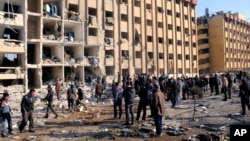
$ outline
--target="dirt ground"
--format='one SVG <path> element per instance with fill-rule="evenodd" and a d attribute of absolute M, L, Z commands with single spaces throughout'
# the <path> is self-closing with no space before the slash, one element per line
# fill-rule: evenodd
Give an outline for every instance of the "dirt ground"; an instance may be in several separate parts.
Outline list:
<path fill-rule="evenodd" d="M 0 138 L 1 141 L 22 140 L 51 141 L 61 140 L 84 141 L 102 141 L 106 140 L 129 141 L 175 141 L 202 140 L 198 138 L 202 135 L 209 135 L 209 138 L 213 140 L 229 140 L 229 126 L 232 124 L 250 124 L 250 112 L 243 116 L 239 114 L 241 111 L 240 99 L 238 95 L 237 87 L 234 88 L 232 99 L 228 99 L 227 101 L 223 101 L 223 95 L 221 94 L 216 96 L 212 95 L 208 91 L 202 99 L 198 99 L 196 105 L 196 110 L 195 119 L 192 121 L 194 104 L 192 99 L 185 100 L 175 108 L 171 108 L 171 101 L 166 101 L 166 114 L 163 121 L 163 136 L 159 137 L 154 137 L 150 131 L 141 131 L 142 126 L 152 130 L 156 127 L 154 127 L 152 118 L 148 118 L 144 121 L 136 122 L 134 125 L 128 126 L 123 125 L 125 121 L 124 105 L 123 108 L 123 112 L 122 119 L 113 119 L 113 108 L 109 98 L 100 103 L 91 103 L 87 104 L 88 110 L 80 112 L 71 112 L 58 108 L 56 109 L 59 114 L 59 119 L 54 119 L 52 113 L 48 119 L 43 119 L 44 114 L 35 113 L 35 133 L 30 133 L 27 131 L 21 133 L 14 127 L 15 135 L 4 138 Z M 136 103 L 134 107 L 136 117 L 138 98 L 136 98 Z M 20 120 L 20 116 L 13 116 L 13 120 Z M 148 106 L 147 115 L 150 113 Z"/>

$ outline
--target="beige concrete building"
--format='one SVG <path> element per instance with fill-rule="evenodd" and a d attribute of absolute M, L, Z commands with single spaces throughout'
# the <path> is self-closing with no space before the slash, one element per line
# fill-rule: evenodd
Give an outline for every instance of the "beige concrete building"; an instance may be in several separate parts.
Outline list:
<path fill-rule="evenodd" d="M 39 88 L 43 85 L 57 78 L 68 81 L 77 79 L 83 81 L 90 76 L 95 77 L 107 75 L 107 81 L 117 80 L 117 72 L 123 73 L 129 73 L 132 77 L 136 74 L 143 73 L 147 73 L 158 75 L 164 72 L 165 73 L 175 77 L 183 75 L 192 76 L 198 72 L 196 25 L 196 16 L 195 12 L 196 0 L 34 0 L 6 0 L 0 4 L 0 11 L 1 15 L 0 22 L 1 25 L 0 30 L 3 37 L 0 42 L 1 62 L 0 69 L 2 73 L 0 76 L 0 81 L 6 85 L 15 82 L 20 84 L 23 83 L 26 87 Z M 7 61 L 15 64 L 8 65 Z"/>
<path fill-rule="evenodd" d="M 199 73 L 202 74 L 212 72 L 227 71 L 231 71 L 238 70 L 250 67 L 250 55 L 249 57 L 250 49 L 250 43 L 249 45 L 250 38 L 249 33 L 250 35 L 250 23 L 246 21 L 243 15 L 239 13 L 233 13 L 233 14 L 229 12 L 225 13 L 222 11 L 212 15 L 209 15 L 208 10 L 206 15 L 197 19 L 198 38 L 199 54 Z"/>

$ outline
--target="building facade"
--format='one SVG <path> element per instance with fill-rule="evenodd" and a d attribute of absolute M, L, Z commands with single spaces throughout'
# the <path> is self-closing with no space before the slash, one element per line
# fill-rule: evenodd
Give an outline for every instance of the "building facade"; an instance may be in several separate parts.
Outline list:
<path fill-rule="evenodd" d="M 222 11 L 212 15 L 206 14 L 205 16 L 197 18 L 198 40 L 199 52 L 198 50 L 199 58 L 199 73 L 201 74 L 208 73 L 212 72 L 229 71 L 241 70 L 250 67 L 250 55 L 249 57 L 250 49 L 250 23 L 246 21 L 243 15 L 239 13 L 233 13 L 229 12 L 225 13 Z"/>
<path fill-rule="evenodd" d="M 198 1 L 194 0 L 35 0 L 11 0 L 1 3 L 0 12 L 17 15 L 15 19 L 4 15 L 4 19 L 14 21 L 7 24 L 0 19 L 0 24 L 11 26 L 18 29 L 18 38 L 8 37 L 9 31 L 1 42 L 1 48 L 6 50 L 0 50 L 4 56 L 8 53 L 12 54 L 18 58 L 19 64 L 11 68 L 15 70 L 17 67 L 21 69 L 19 77 L 14 72 L 12 78 L 20 80 L 20 83 L 24 83 L 27 88 L 39 88 L 44 84 L 52 83 L 57 78 L 67 81 L 78 80 L 83 81 L 88 78 L 92 78 L 106 76 L 107 81 L 117 80 L 119 71 L 120 75 L 128 73 L 132 78 L 136 74 L 146 73 L 150 74 L 159 75 L 163 73 L 176 77 L 184 75 L 189 76 L 193 76 L 198 73 L 198 56 L 196 30 L 197 32 L 195 7 Z M 4 45 L 9 41 L 16 39 L 15 44 L 21 44 L 22 47 L 13 49 Z M 3 30 L 7 29 L 0 27 L 1 34 L 5 34 Z M 1 65 L 1 69 L 9 69 L 2 65 Z M 2 80 L 10 80 L 0 76 Z M 6 4 L 13 8 L 5 7 Z M 6 51 L 8 48 L 10 52 Z"/>

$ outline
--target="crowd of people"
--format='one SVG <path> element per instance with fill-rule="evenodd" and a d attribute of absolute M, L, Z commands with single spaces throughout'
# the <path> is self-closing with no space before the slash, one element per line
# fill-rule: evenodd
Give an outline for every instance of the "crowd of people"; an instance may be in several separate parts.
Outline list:
<path fill-rule="evenodd" d="M 162 120 L 165 114 L 165 101 L 171 101 L 172 105 L 172 108 L 174 108 L 184 100 L 195 97 L 188 91 L 194 86 L 199 87 L 202 91 L 207 92 L 210 88 L 210 94 L 218 95 L 223 92 L 225 101 L 232 98 L 232 92 L 233 84 L 240 81 L 239 90 L 239 96 L 241 100 L 242 111 L 242 115 L 246 115 L 246 106 L 250 111 L 249 99 L 250 91 L 250 87 L 248 83 L 244 72 L 240 71 L 239 73 L 226 73 L 220 74 L 216 73 L 209 76 L 204 76 L 191 78 L 183 76 L 175 79 L 163 74 L 159 77 L 142 74 L 135 77 L 134 80 L 127 74 L 124 75 L 118 78 L 117 82 L 113 81 L 111 90 L 113 97 L 113 110 L 114 118 L 121 119 L 123 113 L 122 109 L 123 101 L 125 102 L 125 125 L 132 125 L 136 122 L 145 121 L 147 117 L 147 106 L 150 106 L 150 113 L 149 118 L 153 118 L 156 126 L 156 136 L 162 136 Z M 35 89 L 30 89 L 29 93 L 23 96 L 21 103 L 22 122 L 19 126 L 19 131 L 22 132 L 29 120 L 29 132 L 34 132 L 34 119 L 33 117 L 35 97 Z M 14 134 L 12 127 L 12 113 L 9 102 L 9 93 L 4 93 L 0 101 L 0 119 L 2 127 L 1 133 L 2 137 L 7 137 L 7 132 L 9 135 Z M 67 91 L 68 111 L 75 111 L 75 106 L 79 105 L 84 96 L 82 88 L 78 85 L 71 84 Z M 53 108 L 54 93 L 51 84 L 46 87 L 48 91 L 46 97 L 42 98 L 42 101 L 47 101 L 47 111 L 44 118 L 49 118 L 49 111 L 51 110 L 57 119 L 58 115 L 57 113 Z M 97 79 L 97 83 L 95 86 L 95 93 L 97 101 L 98 102 L 102 101 L 101 97 L 106 87 L 105 77 L 101 79 Z M 58 100 L 61 100 L 60 93 L 61 84 L 58 78 L 55 85 L 55 92 Z M 135 96 L 138 95 L 140 99 L 138 105 L 136 117 L 134 115 Z M 5 119 L 8 123 L 8 131 L 6 127 Z M 142 119 L 141 116 L 141 111 L 142 113 Z"/>

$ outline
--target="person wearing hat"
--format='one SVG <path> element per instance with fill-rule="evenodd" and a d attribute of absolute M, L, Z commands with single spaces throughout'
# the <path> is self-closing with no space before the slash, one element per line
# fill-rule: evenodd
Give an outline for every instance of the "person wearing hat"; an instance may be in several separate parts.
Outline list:
<path fill-rule="evenodd" d="M 164 115 L 165 111 L 164 104 L 165 106 L 165 99 L 163 94 L 160 90 L 160 88 L 158 84 L 154 83 L 153 86 L 154 96 L 153 94 L 152 104 L 153 116 L 156 128 L 156 136 L 162 136 L 162 119 Z"/>
<path fill-rule="evenodd" d="M 6 130 L 6 126 L 5 121 L 7 118 L 8 124 L 8 133 L 11 135 L 15 134 L 14 133 L 12 129 L 12 116 L 11 116 L 12 114 L 11 109 L 9 103 L 9 95 L 8 93 L 4 93 L 3 96 L 0 101 L 0 106 L 1 110 L 0 110 L 1 112 L 0 119 L 2 127 L 2 131 L 1 136 L 3 137 L 7 137 Z"/>
<path fill-rule="evenodd" d="M 48 85 L 47 89 L 48 91 L 48 93 L 45 98 L 42 99 L 43 101 L 47 101 L 48 102 L 46 116 L 45 114 L 44 118 L 48 118 L 49 116 L 49 110 L 50 110 L 55 114 L 55 118 L 57 118 L 58 115 L 57 114 L 53 108 L 53 104 L 52 106 L 53 102 L 53 97 L 54 93 L 53 93 L 51 85 Z"/>

